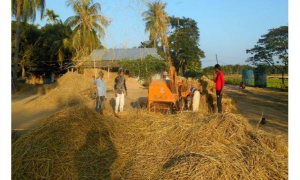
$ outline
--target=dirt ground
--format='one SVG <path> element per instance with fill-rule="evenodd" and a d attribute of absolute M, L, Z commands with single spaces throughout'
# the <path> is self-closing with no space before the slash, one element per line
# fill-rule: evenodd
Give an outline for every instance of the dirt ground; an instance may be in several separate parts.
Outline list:
<path fill-rule="evenodd" d="M 237 102 L 237 108 L 238 112 L 247 118 L 252 125 L 257 126 L 257 124 L 261 118 L 263 112 L 263 115 L 266 119 L 267 123 L 263 125 L 259 124 L 259 128 L 271 133 L 278 135 L 282 135 L 287 142 L 288 140 L 288 92 L 285 92 L 277 90 L 263 88 L 247 87 L 244 89 L 240 89 L 238 85 L 226 85 L 224 91 L 226 94 Z"/>
<path fill-rule="evenodd" d="M 38 108 L 30 108 L 26 106 L 30 102 L 41 96 L 41 94 L 37 94 L 34 92 L 27 92 L 16 95 L 12 95 L 12 130 L 18 131 L 25 130 L 29 130 L 33 128 L 43 119 L 51 115 L 59 110 L 59 108 L 46 108 L 42 107 Z M 147 100 L 148 90 L 144 88 L 138 89 L 128 89 L 128 95 L 125 99 L 124 111 L 131 111 L 142 106 L 144 106 Z M 105 102 L 106 112 L 108 113 L 112 113 L 115 105 L 114 94 L 111 90 L 107 94 L 107 101 Z"/>
<path fill-rule="evenodd" d="M 224 90 L 226 94 L 237 102 L 237 108 L 239 113 L 248 118 L 250 123 L 255 126 L 261 118 L 263 113 L 268 122 L 264 125 L 260 125 L 259 128 L 268 132 L 283 136 L 288 141 L 288 92 L 284 92 L 267 89 L 248 87 L 244 90 L 239 89 L 239 87 L 234 85 L 226 85 L 225 90 Z M 12 130 L 15 131 L 25 132 L 35 127 L 40 121 L 58 111 L 60 108 L 29 108 L 25 105 L 42 95 L 33 90 L 29 92 L 21 93 L 16 95 L 12 95 Z M 146 106 L 148 90 L 144 88 L 128 89 L 128 95 L 125 99 L 125 104 L 124 111 L 132 111 L 137 108 Z M 114 94 L 110 89 L 107 94 L 107 100 L 105 104 L 106 109 L 105 113 L 113 115 L 113 111 L 115 103 Z M 91 104 L 93 107 L 93 102 Z"/>

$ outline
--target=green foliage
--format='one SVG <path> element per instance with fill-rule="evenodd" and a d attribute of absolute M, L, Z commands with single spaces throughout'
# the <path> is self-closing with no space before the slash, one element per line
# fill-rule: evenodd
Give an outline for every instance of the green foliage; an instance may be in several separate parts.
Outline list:
<path fill-rule="evenodd" d="M 188 71 L 193 74 L 200 71 L 201 65 L 200 59 L 205 57 L 204 53 L 199 47 L 199 41 L 200 36 L 199 29 L 195 20 L 188 18 L 182 17 L 184 18 L 179 18 L 172 16 L 174 17 L 170 17 L 170 22 L 172 30 L 169 37 L 169 41 L 172 60 L 174 65 L 177 70 L 179 75 L 186 74 L 185 72 Z"/>
<path fill-rule="evenodd" d="M 188 70 L 190 71 L 186 71 L 183 75 L 185 77 L 195 77 L 199 78 L 203 76 L 203 72 L 199 71 L 198 71 Z"/>
<path fill-rule="evenodd" d="M 261 36 L 262 38 L 258 40 L 257 45 L 256 45 L 251 49 L 247 49 L 246 52 L 252 54 L 250 55 L 254 55 L 246 61 L 249 62 L 255 65 L 264 64 L 270 65 L 274 66 L 277 62 L 275 62 L 273 57 L 276 56 L 281 60 L 282 64 L 287 65 L 288 63 L 288 26 L 280 26 L 282 27 L 271 29 L 270 28 L 269 33 L 266 34 Z"/>
<path fill-rule="evenodd" d="M 56 24 L 60 22 L 60 20 L 56 19 L 60 16 L 54 13 L 56 12 L 52 11 L 54 10 L 46 9 L 45 17 L 47 17 L 47 21 L 50 22 L 54 22 L 52 23 Z"/>
<path fill-rule="evenodd" d="M 40 29 L 35 25 L 24 23 L 22 21 L 20 31 L 20 41 L 19 60 L 20 58 L 19 64 L 23 66 L 23 64 L 27 68 L 33 65 L 41 65 L 45 66 L 49 62 L 61 61 L 65 59 L 69 59 L 72 57 L 72 53 L 70 49 L 66 47 L 66 41 L 70 36 L 72 32 L 70 28 L 61 23 L 57 24 L 47 24 Z M 12 21 L 12 34 L 11 53 L 13 58 L 15 51 L 15 35 L 17 26 L 15 21 Z"/>
<path fill-rule="evenodd" d="M 11 3 L 11 8 L 12 16 L 17 18 L 18 21 L 17 13 L 18 14 L 17 10 L 19 5 L 21 11 L 20 14 L 20 18 L 21 18 L 23 22 L 28 22 L 26 21 L 30 20 L 33 22 L 35 21 L 37 10 L 39 10 L 41 14 L 41 18 L 43 18 L 43 16 L 45 5 L 45 0 L 12 0 Z"/>
<path fill-rule="evenodd" d="M 73 28 L 73 33 L 71 37 L 71 45 L 74 49 L 73 58 L 75 60 L 79 59 L 83 56 L 89 55 L 94 49 L 101 48 L 101 43 L 99 38 L 103 37 L 105 33 L 104 29 L 109 23 L 101 13 L 101 5 L 98 3 L 93 3 L 93 0 L 67 0 L 67 6 L 72 6 L 74 13 L 75 11 L 75 16 L 72 16 L 67 19 L 65 23 L 66 24 Z"/>
<path fill-rule="evenodd" d="M 69 43 L 71 37 L 72 31 L 70 27 L 61 23 L 56 23 L 58 24 L 47 24 L 43 27 L 41 29 L 42 34 L 44 38 L 43 39 L 43 44 L 40 45 L 43 47 L 42 53 L 43 51 L 42 55 L 44 55 L 43 59 L 50 61 L 57 61 L 57 60 L 61 61 L 65 59 L 71 59 L 72 55 L 72 48 L 70 42 Z"/>
<path fill-rule="evenodd" d="M 166 69 L 166 65 L 165 61 L 158 59 L 150 55 L 149 55 L 142 59 L 138 59 L 134 60 L 130 59 L 124 59 L 119 62 L 119 63 L 124 69 L 128 70 L 130 75 L 135 77 L 139 77 L 141 79 L 145 80 L 149 82 L 151 81 L 151 77 L 157 73 L 160 73 Z"/>
<path fill-rule="evenodd" d="M 257 45 L 254 46 L 254 48 L 245 50 L 247 51 L 245 52 L 254 55 L 245 62 L 248 62 L 254 65 L 266 65 L 271 66 L 279 70 L 283 76 L 286 71 L 287 71 L 288 65 L 288 26 L 280 26 L 282 27 L 271 29 L 270 29 L 268 33 L 264 35 L 261 36 L 262 38 L 258 40 Z M 282 77 L 282 84 L 284 84 L 284 80 Z"/>
<path fill-rule="evenodd" d="M 168 27 L 168 22 L 169 20 L 166 11 L 165 12 L 166 7 L 166 3 L 164 3 L 160 1 L 156 1 L 154 2 L 148 2 L 147 4 L 148 10 L 144 12 L 142 14 L 144 18 L 142 19 L 147 22 L 146 23 L 145 32 L 149 32 L 149 39 L 151 44 L 156 48 L 157 44 L 158 40 L 159 41 L 163 44 L 167 35 L 166 35 Z"/>
<path fill-rule="evenodd" d="M 27 24 L 22 22 L 20 26 L 21 26 L 20 31 L 20 45 L 19 54 L 18 54 L 20 59 L 19 64 L 36 64 L 39 58 L 38 58 L 40 54 L 40 48 L 38 45 L 41 41 L 41 32 L 36 25 Z M 15 47 L 16 29 L 17 28 L 16 21 L 12 21 L 11 23 L 12 33 L 11 53 L 12 57 L 12 59 L 15 53 Z"/>

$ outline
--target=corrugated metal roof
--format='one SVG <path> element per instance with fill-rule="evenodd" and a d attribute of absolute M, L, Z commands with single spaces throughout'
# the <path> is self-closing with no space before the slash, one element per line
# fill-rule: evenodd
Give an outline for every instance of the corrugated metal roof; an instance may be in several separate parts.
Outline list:
<path fill-rule="evenodd" d="M 112 60 L 131 59 L 138 59 L 146 57 L 147 55 L 151 55 L 159 59 L 164 59 L 157 54 L 157 49 L 155 48 L 132 48 L 130 49 L 105 49 L 95 50 L 92 52 L 90 57 L 92 61 L 96 61 L 105 60 L 103 61 Z"/>

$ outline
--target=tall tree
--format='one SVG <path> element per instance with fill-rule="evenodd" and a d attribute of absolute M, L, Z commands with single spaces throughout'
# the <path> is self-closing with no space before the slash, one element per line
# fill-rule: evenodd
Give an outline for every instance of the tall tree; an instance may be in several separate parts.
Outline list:
<path fill-rule="evenodd" d="M 271 66 L 277 69 L 281 72 L 282 76 L 282 85 L 284 85 L 284 72 L 286 71 L 288 64 L 288 26 L 281 26 L 281 27 L 270 29 L 268 33 L 264 35 L 261 36 L 262 38 L 258 40 L 257 45 L 254 46 L 254 48 L 246 50 L 246 53 L 249 53 L 254 56 L 252 56 L 245 61 L 251 63 L 254 65 L 259 65 L 263 64 Z"/>
<path fill-rule="evenodd" d="M 201 67 L 201 63 L 200 58 L 205 58 L 204 52 L 199 48 L 200 34 L 199 29 L 195 20 L 188 18 L 182 17 L 184 18 L 179 18 L 174 16 L 170 18 L 171 32 L 169 37 L 169 41 L 172 60 L 174 65 L 179 73 L 183 75 L 186 71 L 199 72 Z"/>
<path fill-rule="evenodd" d="M 161 1 L 156 1 L 151 3 L 151 2 L 147 3 L 148 9 L 147 11 L 143 12 L 142 16 L 144 16 L 143 20 L 146 21 L 146 26 L 145 30 L 146 32 L 150 32 L 149 39 L 154 42 L 154 47 L 158 46 L 156 45 L 158 40 L 161 44 L 165 52 L 165 58 L 169 68 L 169 72 L 171 77 L 173 76 L 173 73 L 171 69 L 173 67 L 170 55 L 170 51 L 167 34 L 168 30 L 169 19 L 168 15 L 165 10 L 166 6 L 166 3 L 162 3 Z M 172 84 L 172 78 L 170 78 Z"/>
<path fill-rule="evenodd" d="M 21 23 L 20 33 L 20 37 L 19 54 L 20 59 L 18 63 L 19 64 L 22 71 L 22 79 L 25 78 L 26 73 L 25 69 L 32 65 L 37 64 L 42 47 L 42 46 L 39 45 L 42 39 L 41 32 L 36 25 L 28 24 L 24 22 Z M 16 37 L 15 38 L 16 30 L 16 22 L 12 21 L 11 25 L 12 35 L 12 42 L 14 42 Z M 11 42 L 11 48 L 12 57 L 14 56 L 15 50 L 15 44 Z"/>
<path fill-rule="evenodd" d="M 146 26 L 145 31 L 150 33 L 149 36 L 151 43 L 153 42 L 154 47 L 156 48 L 157 44 L 157 41 L 161 41 L 162 42 L 164 38 L 164 36 L 167 36 L 168 25 L 169 21 L 168 16 L 165 10 L 166 6 L 166 3 L 163 3 L 159 1 L 155 1 L 157 2 L 152 2 L 147 3 L 148 9 L 147 11 L 143 12 L 143 16 L 144 16 L 143 20 L 146 21 Z"/>
<path fill-rule="evenodd" d="M 43 48 L 41 53 L 40 58 L 45 60 L 46 61 L 53 61 L 51 62 L 57 61 L 60 65 L 61 69 L 63 60 L 70 59 L 72 58 L 72 50 L 70 42 L 70 39 L 72 32 L 70 27 L 64 24 L 59 23 L 57 24 L 47 24 L 43 27 L 41 29 L 42 34 L 43 38 L 42 43 L 40 44 Z"/>
<path fill-rule="evenodd" d="M 101 43 L 99 38 L 103 37 L 105 33 L 104 27 L 108 26 L 109 22 L 101 13 L 101 5 L 98 3 L 93 3 L 93 0 L 67 0 L 67 6 L 72 6 L 73 10 L 76 15 L 68 18 L 65 23 L 73 29 L 73 33 L 71 39 L 71 44 L 75 51 L 73 59 L 76 60 L 81 58 L 81 57 L 89 55 L 94 49 L 101 47 Z"/>
<path fill-rule="evenodd" d="M 47 21 L 50 22 L 54 22 L 52 23 L 56 24 L 60 22 L 60 20 L 58 20 L 59 15 L 55 14 L 56 13 L 52 10 L 48 9 L 46 9 L 45 17 L 47 17 Z"/>
<path fill-rule="evenodd" d="M 45 0 L 11 0 L 11 4 L 12 6 L 11 10 L 12 12 L 12 16 L 16 18 L 17 27 L 16 30 L 15 46 L 14 63 L 13 75 L 13 79 L 16 85 L 17 79 L 17 72 L 18 60 L 19 53 L 20 33 L 20 24 L 21 20 L 25 22 L 29 20 L 34 21 L 36 17 L 36 13 L 38 9 L 41 13 L 41 19 L 43 16 L 45 4 Z"/>

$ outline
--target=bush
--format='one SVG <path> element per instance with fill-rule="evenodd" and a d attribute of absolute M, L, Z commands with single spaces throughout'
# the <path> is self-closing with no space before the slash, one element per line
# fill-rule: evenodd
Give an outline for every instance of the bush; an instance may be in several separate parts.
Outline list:
<path fill-rule="evenodd" d="M 204 74 L 202 72 L 196 71 L 187 71 L 184 73 L 184 77 L 195 77 L 199 78 L 203 76 Z"/>
<path fill-rule="evenodd" d="M 139 77 L 141 80 L 150 81 L 153 75 L 157 74 L 155 73 L 160 73 L 166 69 L 166 65 L 165 61 L 158 59 L 150 55 L 149 55 L 142 59 L 134 59 L 136 60 L 130 59 L 124 59 L 119 62 L 120 65 L 125 69 L 129 71 L 129 75 L 133 76 L 134 77 Z"/>

